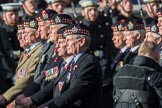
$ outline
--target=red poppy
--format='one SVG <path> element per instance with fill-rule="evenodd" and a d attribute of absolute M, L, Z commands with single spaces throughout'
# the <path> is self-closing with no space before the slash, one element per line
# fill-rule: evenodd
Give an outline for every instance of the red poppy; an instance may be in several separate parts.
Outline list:
<path fill-rule="evenodd" d="M 57 62 L 58 58 L 59 57 L 54 57 L 54 62 Z"/>
<path fill-rule="evenodd" d="M 76 65 L 74 65 L 73 70 L 76 70 L 78 66 Z"/>

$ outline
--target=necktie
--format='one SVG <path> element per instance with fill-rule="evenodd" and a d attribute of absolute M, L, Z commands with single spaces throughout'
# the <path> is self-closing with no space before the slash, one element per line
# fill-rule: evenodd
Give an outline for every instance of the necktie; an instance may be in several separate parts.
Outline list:
<path fill-rule="evenodd" d="M 62 62 L 61 66 L 60 75 L 62 73 L 65 67 L 66 63 L 64 60 L 63 63 Z"/>
<path fill-rule="evenodd" d="M 75 63 L 73 59 L 70 64 L 70 72 L 71 72 Z"/>

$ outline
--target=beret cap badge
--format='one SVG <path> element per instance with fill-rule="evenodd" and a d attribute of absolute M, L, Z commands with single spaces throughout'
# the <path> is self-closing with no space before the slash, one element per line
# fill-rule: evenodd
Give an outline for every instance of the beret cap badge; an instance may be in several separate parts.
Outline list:
<path fill-rule="evenodd" d="M 32 22 L 31 20 L 29 26 L 33 28 L 36 26 L 36 22 L 33 20 Z"/>
<path fill-rule="evenodd" d="M 130 22 L 128 25 L 129 30 L 133 30 L 134 26 L 134 24 Z"/>
<path fill-rule="evenodd" d="M 77 33 L 79 30 L 75 25 L 72 29 L 73 34 L 74 33 Z"/>
<path fill-rule="evenodd" d="M 120 25 L 122 24 L 118 25 L 118 30 L 121 31 L 122 29 L 122 25 Z"/>
<path fill-rule="evenodd" d="M 61 22 L 61 19 L 58 15 L 55 19 L 56 24 L 57 23 Z"/>
<path fill-rule="evenodd" d="M 48 19 L 48 15 L 45 10 L 43 11 L 42 12 L 42 17 L 44 20 Z"/>
<path fill-rule="evenodd" d="M 158 31 L 157 30 L 157 27 L 155 25 L 151 27 L 151 31 L 154 32 Z"/>

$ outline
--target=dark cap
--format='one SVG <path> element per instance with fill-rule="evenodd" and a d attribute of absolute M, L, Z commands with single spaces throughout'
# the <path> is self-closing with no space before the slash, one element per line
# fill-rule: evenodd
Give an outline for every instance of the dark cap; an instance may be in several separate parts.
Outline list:
<path fill-rule="evenodd" d="M 30 20 L 24 22 L 24 26 L 26 29 L 26 27 L 34 29 L 38 29 L 38 21 L 34 18 L 30 18 Z"/>
<path fill-rule="evenodd" d="M 146 33 L 148 32 L 152 32 L 158 34 L 156 35 L 151 35 L 154 36 L 156 38 L 162 37 L 161 36 L 159 33 L 159 29 L 155 23 L 150 24 L 146 25 L 145 29 Z"/>
<path fill-rule="evenodd" d="M 62 34 L 65 32 L 65 31 L 67 27 L 68 26 L 66 26 L 61 28 L 57 31 L 58 39 L 65 39 L 67 37 Z"/>
<path fill-rule="evenodd" d="M 120 20 L 122 21 L 117 22 L 114 24 L 113 24 L 111 28 L 112 28 L 113 32 L 122 31 L 123 31 L 123 27 L 126 21 L 124 20 Z"/>
<path fill-rule="evenodd" d="M 82 35 L 90 37 L 90 32 L 88 27 L 84 25 L 81 25 L 76 24 L 68 26 L 67 25 L 66 29 L 63 34 L 64 37 L 71 35 Z"/>
<path fill-rule="evenodd" d="M 50 19 L 52 16 L 57 14 L 57 12 L 53 10 L 48 9 L 46 10 L 41 10 L 36 16 L 37 21 L 39 22 L 43 20 L 45 21 Z"/>
<path fill-rule="evenodd" d="M 17 26 L 18 30 L 20 30 L 24 29 L 24 22 L 22 21 L 18 23 Z"/>
<path fill-rule="evenodd" d="M 126 22 L 123 27 L 124 32 L 125 31 L 129 31 L 138 30 L 144 29 L 144 25 L 142 21 L 140 20 L 130 20 L 126 21 Z"/>
<path fill-rule="evenodd" d="M 50 25 L 64 24 L 69 24 L 67 25 L 73 24 L 73 20 L 72 20 L 71 16 L 70 16 L 66 14 L 57 14 L 53 16 L 50 18 Z"/>
<path fill-rule="evenodd" d="M 158 33 L 159 31 L 159 30 L 156 24 L 154 23 L 146 25 L 145 30 L 147 32 L 151 32 Z"/>

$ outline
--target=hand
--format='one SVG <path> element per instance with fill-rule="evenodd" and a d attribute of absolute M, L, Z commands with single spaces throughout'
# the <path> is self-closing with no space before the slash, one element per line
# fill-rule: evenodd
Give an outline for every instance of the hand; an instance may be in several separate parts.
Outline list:
<path fill-rule="evenodd" d="M 33 104 L 33 102 L 31 98 L 32 97 L 27 97 L 23 99 L 21 100 L 23 101 L 21 101 L 24 106 L 29 106 Z"/>
<path fill-rule="evenodd" d="M 0 96 L 0 105 L 5 105 L 7 102 L 5 98 L 1 95 Z"/>
<path fill-rule="evenodd" d="M 24 94 L 20 94 L 20 95 L 16 97 L 15 102 L 17 105 L 22 105 L 22 101 L 21 103 L 22 99 L 26 98 L 25 97 Z"/>

